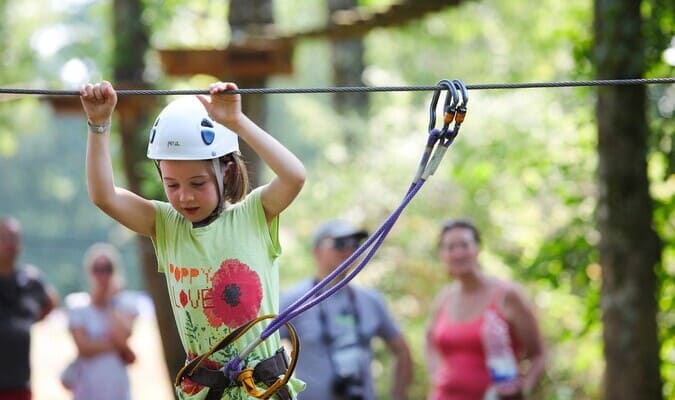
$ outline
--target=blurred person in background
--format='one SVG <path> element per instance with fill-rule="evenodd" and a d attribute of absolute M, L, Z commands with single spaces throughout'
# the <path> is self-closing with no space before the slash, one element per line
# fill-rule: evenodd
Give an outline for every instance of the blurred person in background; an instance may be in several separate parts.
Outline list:
<path fill-rule="evenodd" d="M 138 313 L 134 295 L 123 290 L 124 284 L 120 256 L 115 247 L 105 243 L 96 243 L 89 248 L 84 257 L 84 268 L 90 287 L 88 295 L 81 293 L 68 295 L 65 302 L 68 309 L 68 325 L 77 349 L 77 357 L 62 374 L 61 379 L 64 386 L 72 391 L 74 400 L 96 399 L 101 400 L 123 400 L 131 398 L 130 382 L 127 371 L 127 365 L 135 361 L 135 355 L 127 342 L 132 333 L 133 322 Z"/>
<path fill-rule="evenodd" d="M 545 349 L 533 308 L 518 284 L 486 275 L 478 260 L 481 240 L 479 232 L 471 221 L 459 219 L 446 221 L 442 226 L 438 249 L 440 259 L 452 281 L 444 286 L 436 298 L 427 329 L 426 355 L 428 369 L 432 379 L 430 400 L 521 399 L 531 391 L 545 371 Z M 494 383 L 488 368 L 488 356 L 495 352 L 487 347 L 486 327 L 492 325 L 494 320 L 500 323 L 504 344 L 511 360 L 511 382 L 507 385 L 502 383 L 503 377 Z M 501 362 L 497 369 L 503 370 L 509 363 Z M 490 337 L 494 336 L 494 330 L 490 330 Z"/>
<path fill-rule="evenodd" d="M 291 320 L 297 331 L 301 346 L 295 373 L 298 378 L 306 382 L 307 388 L 299 394 L 298 400 L 324 399 L 329 400 L 371 400 L 377 398 L 371 371 L 372 354 L 371 339 L 379 336 L 386 344 L 393 357 L 393 374 L 389 399 L 397 400 L 404 399 L 412 377 L 412 361 L 408 346 L 397 324 L 388 311 L 385 302 L 377 291 L 350 283 L 320 303 L 304 312 Z M 315 276 L 302 281 L 282 295 L 280 310 L 284 309 L 304 295 L 316 284 L 331 273 L 351 255 L 368 235 L 366 231 L 358 228 L 343 220 L 328 220 L 318 227 L 313 236 L 312 245 L 316 271 Z M 281 334 L 285 339 L 289 338 L 287 330 L 281 329 Z"/>
<path fill-rule="evenodd" d="M 3 347 L 0 363 L 0 400 L 31 400 L 30 373 L 30 355 L 31 327 L 33 323 L 41 320 L 56 307 L 59 299 L 55 289 L 43 281 L 38 270 L 32 265 L 19 266 L 18 260 L 21 249 L 22 230 L 19 221 L 11 216 L 0 217 L 0 341 Z"/>

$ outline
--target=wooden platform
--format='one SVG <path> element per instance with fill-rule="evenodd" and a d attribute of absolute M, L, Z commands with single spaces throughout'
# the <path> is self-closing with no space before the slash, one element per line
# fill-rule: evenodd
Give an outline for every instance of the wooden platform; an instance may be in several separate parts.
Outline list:
<path fill-rule="evenodd" d="M 281 40 L 255 40 L 240 44 L 233 44 L 223 49 L 158 49 L 164 72 L 170 76 L 191 76 L 197 74 L 208 74 L 223 80 L 258 78 L 279 74 L 292 74 L 293 70 L 292 65 L 293 46 L 289 41 Z"/>

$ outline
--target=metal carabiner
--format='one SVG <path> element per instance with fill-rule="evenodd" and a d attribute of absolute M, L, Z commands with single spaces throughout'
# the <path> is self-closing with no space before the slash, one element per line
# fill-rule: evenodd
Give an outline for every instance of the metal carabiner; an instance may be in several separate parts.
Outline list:
<path fill-rule="evenodd" d="M 462 101 L 460 105 L 456 108 L 455 123 L 452 132 L 445 136 L 442 145 L 449 146 L 458 134 L 461 125 L 464 121 L 467 111 L 468 95 L 468 91 L 465 85 L 462 81 L 456 79 L 452 81 L 452 85 L 457 87 L 461 93 Z"/>
<path fill-rule="evenodd" d="M 467 106 L 469 98 L 468 95 L 468 91 L 465 84 L 460 80 L 456 79 L 452 81 L 454 86 L 455 86 L 461 91 L 462 102 L 457 108 L 458 116 L 457 114 L 456 121 L 457 123 L 461 124 L 463 121 L 467 111 Z"/>
<path fill-rule="evenodd" d="M 449 125 L 453 121 L 457 104 L 459 100 L 457 92 L 453 84 L 445 78 L 437 83 L 439 86 L 443 86 L 447 91 L 444 103 L 443 112 L 444 110 L 444 119 L 443 126 L 440 132 L 439 136 L 442 137 L 446 135 Z M 434 92 L 430 105 L 429 116 L 430 114 L 429 124 L 429 128 L 428 130 L 430 134 L 434 131 L 436 124 L 436 111 L 442 88 L 438 88 Z"/>
<path fill-rule="evenodd" d="M 448 128 L 455 118 L 456 115 L 457 105 L 459 102 L 459 97 L 454 84 L 447 80 L 443 79 L 439 83 L 445 85 L 448 91 L 446 95 L 446 98 L 444 106 L 444 124 L 442 132 L 447 133 Z"/>

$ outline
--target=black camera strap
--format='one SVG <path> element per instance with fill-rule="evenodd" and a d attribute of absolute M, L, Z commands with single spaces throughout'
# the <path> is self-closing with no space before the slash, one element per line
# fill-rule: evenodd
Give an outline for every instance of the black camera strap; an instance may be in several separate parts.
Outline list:
<path fill-rule="evenodd" d="M 329 328 L 329 322 L 323 306 L 323 301 L 317 305 L 319 317 L 319 321 L 321 329 L 321 338 L 326 347 L 332 370 L 332 375 L 335 379 L 337 375 L 337 368 L 333 356 L 334 351 L 333 347 L 333 343 L 335 340 Z M 356 295 L 354 290 L 349 284 L 342 289 L 347 292 L 350 306 L 350 310 L 346 313 L 342 310 L 341 314 L 351 314 L 354 320 L 354 324 L 353 329 L 355 330 L 357 341 L 356 345 L 360 346 L 366 343 L 366 338 L 360 328 L 360 318 L 356 301 Z"/>

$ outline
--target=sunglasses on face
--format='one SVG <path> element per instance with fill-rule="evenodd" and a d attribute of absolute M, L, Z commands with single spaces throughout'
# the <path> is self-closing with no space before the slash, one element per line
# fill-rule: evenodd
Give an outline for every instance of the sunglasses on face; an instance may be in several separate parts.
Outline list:
<path fill-rule="evenodd" d="M 355 249 L 359 247 L 361 243 L 362 239 L 355 237 L 345 237 L 341 238 L 333 238 L 332 248 L 338 250 L 351 249 Z"/>
<path fill-rule="evenodd" d="M 103 265 L 97 265 L 92 268 L 92 272 L 95 274 L 112 274 L 113 270 L 113 268 L 111 264 L 105 264 Z"/>

